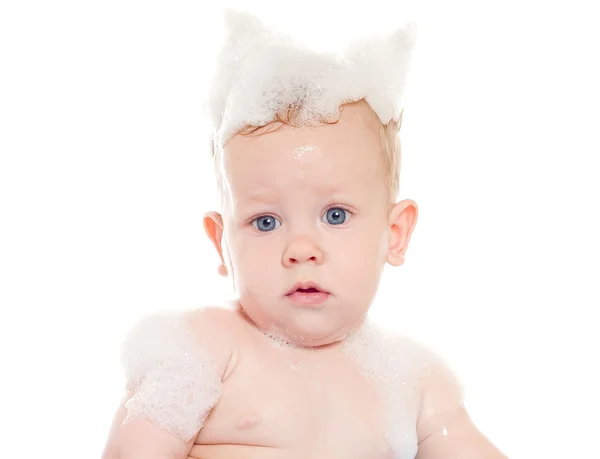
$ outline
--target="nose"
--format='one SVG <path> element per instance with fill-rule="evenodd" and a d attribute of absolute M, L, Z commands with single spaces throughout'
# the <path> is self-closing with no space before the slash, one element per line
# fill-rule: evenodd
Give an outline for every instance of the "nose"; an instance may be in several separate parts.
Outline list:
<path fill-rule="evenodd" d="M 323 262 L 323 254 L 319 247 L 312 241 L 306 238 L 300 238 L 302 239 L 297 239 L 290 243 L 286 249 L 283 256 L 283 263 L 285 267 L 291 267 L 308 262 L 312 262 L 320 266 Z"/>

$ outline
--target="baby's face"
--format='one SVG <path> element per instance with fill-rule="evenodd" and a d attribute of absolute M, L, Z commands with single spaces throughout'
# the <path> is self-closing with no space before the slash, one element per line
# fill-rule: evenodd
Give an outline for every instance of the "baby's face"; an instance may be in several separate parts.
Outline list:
<path fill-rule="evenodd" d="M 345 105 L 338 124 L 298 129 L 285 125 L 272 132 L 252 136 L 237 135 L 228 142 L 223 153 L 222 172 L 225 192 L 223 245 L 225 259 L 244 311 L 260 328 L 272 331 L 299 345 L 316 346 L 340 340 L 365 316 L 376 292 L 389 247 L 389 205 L 382 148 L 375 129 L 376 116 L 365 102 Z M 321 293 L 295 291 L 297 286 L 318 289 Z"/>

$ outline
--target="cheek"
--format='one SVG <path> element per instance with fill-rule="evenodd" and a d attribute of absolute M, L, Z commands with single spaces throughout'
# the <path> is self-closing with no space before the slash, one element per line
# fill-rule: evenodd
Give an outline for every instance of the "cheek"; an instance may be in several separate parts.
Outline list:
<path fill-rule="evenodd" d="M 229 239 L 231 254 L 231 262 L 236 276 L 238 287 L 245 290 L 255 290 L 272 284 L 264 279 L 274 278 L 280 259 L 276 247 L 278 247 L 277 243 L 267 238 L 248 238 L 241 235 L 231 235 Z"/>
<path fill-rule="evenodd" d="M 365 268 L 372 268 L 373 264 L 385 261 L 385 256 L 387 249 L 388 238 L 384 228 L 380 225 L 373 225 L 358 229 L 337 240 L 340 247 L 339 252 L 345 261 L 366 265 Z"/>
<path fill-rule="evenodd" d="M 343 240 L 338 240 L 336 249 L 332 254 L 333 264 L 335 268 L 332 275 L 338 278 L 342 284 L 349 285 L 352 290 L 356 289 L 361 290 L 371 290 L 373 285 L 377 285 L 386 259 L 386 250 L 387 244 L 383 244 L 387 239 L 379 232 L 368 231 L 363 233 L 351 235 Z M 358 278 L 362 282 L 357 282 Z"/>

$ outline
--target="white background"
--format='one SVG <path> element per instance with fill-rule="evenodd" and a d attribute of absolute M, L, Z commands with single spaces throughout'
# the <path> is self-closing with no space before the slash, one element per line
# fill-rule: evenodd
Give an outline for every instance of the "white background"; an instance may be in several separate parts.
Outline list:
<path fill-rule="evenodd" d="M 124 383 L 117 356 L 121 338 L 137 318 L 154 310 L 193 308 L 225 298 L 229 285 L 217 276 L 218 259 L 203 231 L 201 217 L 212 204 L 212 177 L 201 105 L 221 22 L 217 9 L 199 2 L 116 1 L 4 1 L 0 7 L 0 242 L 1 457 L 99 458 Z M 419 219 L 403 267 L 387 270 L 372 315 L 431 345 L 451 363 L 467 387 L 467 407 L 478 427 L 512 458 L 598 457 L 598 370 L 599 242 L 599 31 L 592 7 L 575 2 L 427 0 L 420 9 L 420 37 L 402 131 L 403 151 L 400 198 L 412 198 L 419 204 Z M 350 9 L 324 3 L 254 2 L 256 11 L 292 34 L 332 40 L 383 18 L 388 25 L 403 19 L 398 2 L 367 1 Z"/>

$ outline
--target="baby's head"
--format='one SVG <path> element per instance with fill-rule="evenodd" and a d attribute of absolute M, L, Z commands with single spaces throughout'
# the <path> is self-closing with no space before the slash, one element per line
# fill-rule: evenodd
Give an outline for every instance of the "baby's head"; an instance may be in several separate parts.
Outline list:
<path fill-rule="evenodd" d="M 232 87 L 215 103 L 216 123 L 214 157 L 221 199 L 221 211 L 205 214 L 205 228 L 223 263 L 221 274 L 230 275 L 244 312 L 257 326 L 301 346 L 319 346 L 341 340 L 363 320 L 375 296 L 385 262 L 395 266 L 401 264 L 417 218 L 417 205 L 410 199 L 396 203 L 400 162 L 399 128 L 402 114 L 393 112 L 397 106 L 358 84 L 341 94 L 333 90 L 347 63 L 338 63 L 331 76 L 322 72 L 311 80 L 297 68 L 293 75 L 267 75 L 257 79 L 244 63 L 232 67 L 236 72 L 228 81 Z M 275 90 L 266 90 L 268 81 L 276 86 Z"/>
<path fill-rule="evenodd" d="M 215 159 L 223 196 L 221 213 L 208 213 L 205 218 L 207 231 L 232 279 L 241 304 L 247 316 L 261 328 L 278 334 L 299 345 L 313 346 L 327 344 L 341 339 L 364 318 L 375 295 L 385 262 L 400 266 L 417 217 L 417 208 L 413 201 L 394 202 L 398 174 L 395 124 L 385 127 L 367 103 L 363 100 L 342 106 L 338 123 L 298 127 L 277 121 L 252 132 L 242 132 L 232 137 Z M 292 293 L 299 287 L 319 289 L 324 294 Z"/>

